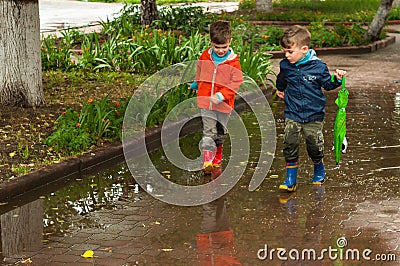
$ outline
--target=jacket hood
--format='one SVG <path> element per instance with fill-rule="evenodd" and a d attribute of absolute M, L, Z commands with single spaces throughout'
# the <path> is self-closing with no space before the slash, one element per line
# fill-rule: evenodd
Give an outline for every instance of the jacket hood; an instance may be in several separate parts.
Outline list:
<path fill-rule="evenodd" d="M 302 65 L 310 61 L 316 60 L 320 60 L 317 56 L 315 50 L 311 49 L 309 49 L 306 55 L 297 62 L 294 64 L 297 66 Z"/>
<path fill-rule="evenodd" d="M 311 49 L 309 49 L 310 57 L 309 56 L 309 61 L 316 60 L 320 60 L 320 58 L 318 58 L 316 53 L 315 50 Z"/>

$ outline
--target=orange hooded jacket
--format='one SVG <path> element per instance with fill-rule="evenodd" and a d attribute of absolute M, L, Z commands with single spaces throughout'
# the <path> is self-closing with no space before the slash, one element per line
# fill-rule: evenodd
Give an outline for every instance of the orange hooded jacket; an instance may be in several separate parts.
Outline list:
<path fill-rule="evenodd" d="M 197 64 L 197 70 L 195 80 L 198 85 L 197 99 L 198 107 L 211 110 L 214 110 L 225 113 L 230 113 L 234 107 L 235 96 L 240 86 L 243 81 L 243 77 L 239 59 L 230 47 L 230 53 L 227 59 L 216 66 L 212 57 L 212 48 L 209 48 L 202 53 Z M 224 100 L 220 103 L 212 103 L 210 97 L 218 92 L 222 93 Z"/>

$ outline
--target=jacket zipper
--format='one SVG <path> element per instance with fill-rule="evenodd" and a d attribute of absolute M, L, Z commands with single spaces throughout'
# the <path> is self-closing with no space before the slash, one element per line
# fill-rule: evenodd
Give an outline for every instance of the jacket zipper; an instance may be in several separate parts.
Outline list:
<path fill-rule="evenodd" d="M 211 98 L 214 94 L 214 86 L 216 75 L 217 69 L 217 65 L 214 64 L 214 70 L 212 80 L 211 94 L 210 96 Z M 210 98 L 210 101 L 209 110 L 213 109 L 212 108 L 212 102 Z"/>
<path fill-rule="evenodd" d="M 214 71 L 212 81 L 211 93 L 210 97 L 212 97 L 214 94 L 214 85 L 217 71 L 217 67 L 219 67 L 217 66 L 224 63 L 229 59 L 225 59 L 225 60 L 221 62 L 217 65 L 215 63 L 213 57 L 212 59 L 212 55 L 210 55 L 211 57 L 211 61 L 213 62 L 214 66 Z M 212 108 L 212 102 L 210 98 L 209 110 L 213 109 Z"/>
<path fill-rule="evenodd" d="M 303 90 L 304 90 L 302 82 L 303 81 L 301 77 L 302 77 L 302 73 L 300 69 L 300 67 L 297 68 L 298 72 L 298 81 L 300 85 L 299 88 L 300 86 L 300 91 L 302 99 L 303 99 Z M 305 102 L 301 101 L 301 106 L 302 112 L 304 115 L 304 103 Z M 302 122 L 303 124 L 305 121 L 303 117 L 304 116 L 301 116 Z"/>

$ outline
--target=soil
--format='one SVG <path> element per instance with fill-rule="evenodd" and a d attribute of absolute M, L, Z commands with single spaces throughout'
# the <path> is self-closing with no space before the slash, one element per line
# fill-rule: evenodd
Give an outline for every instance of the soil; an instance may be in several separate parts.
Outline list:
<path fill-rule="evenodd" d="M 55 104 L 39 108 L 29 108 L 1 106 L 0 109 L 0 155 L 0 181 L 8 180 L 25 173 L 33 170 L 42 165 L 47 161 L 53 159 L 57 159 L 55 154 L 52 155 L 48 154 L 48 147 L 42 144 L 41 140 L 44 140 L 52 130 L 54 122 L 62 110 L 65 110 L 65 106 Z"/>

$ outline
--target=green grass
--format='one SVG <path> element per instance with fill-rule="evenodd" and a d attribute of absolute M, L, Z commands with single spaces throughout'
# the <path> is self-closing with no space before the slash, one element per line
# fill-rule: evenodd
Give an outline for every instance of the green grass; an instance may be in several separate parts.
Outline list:
<path fill-rule="evenodd" d="M 336 22 L 371 22 L 381 2 L 380 0 L 326 0 L 322 1 L 308 0 L 303 1 L 297 0 L 286 0 L 274 1 L 273 4 L 274 11 L 269 13 L 263 13 L 255 12 L 256 0 L 244 0 L 239 7 L 240 11 L 245 13 L 244 19 L 253 20 L 260 20 L 264 21 L 268 20 L 281 21 L 295 21 L 318 22 L 323 22 L 327 21 Z M 400 8 L 392 8 L 389 17 L 390 20 L 400 19 Z"/>
<path fill-rule="evenodd" d="M 379 6 L 381 0 L 327 0 L 323 1 L 307 0 L 283 0 L 279 1 L 275 1 L 274 7 L 278 8 L 295 9 L 303 9 L 323 12 L 326 13 L 342 13 L 349 14 L 357 11 L 368 10 L 376 10 Z"/>

